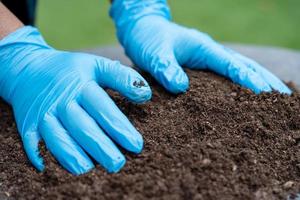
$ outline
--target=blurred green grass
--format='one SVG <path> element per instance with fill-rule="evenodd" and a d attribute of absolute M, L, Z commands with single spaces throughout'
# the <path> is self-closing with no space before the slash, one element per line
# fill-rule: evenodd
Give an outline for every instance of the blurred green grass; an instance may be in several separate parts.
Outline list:
<path fill-rule="evenodd" d="M 199 0 L 169 0 L 174 21 L 189 27 L 193 27 L 208 33 L 213 36 L 216 40 L 220 41 L 246 43 L 280 46 L 289 48 L 300 49 L 300 0 Z M 112 21 L 108 15 L 109 5 L 109 0 L 91 0 L 83 2 L 82 0 L 39 0 L 37 24 L 45 37 L 50 44 L 57 48 L 66 49 L 75 49 L 92 47 L 117 43 L 114 27 Z"/>

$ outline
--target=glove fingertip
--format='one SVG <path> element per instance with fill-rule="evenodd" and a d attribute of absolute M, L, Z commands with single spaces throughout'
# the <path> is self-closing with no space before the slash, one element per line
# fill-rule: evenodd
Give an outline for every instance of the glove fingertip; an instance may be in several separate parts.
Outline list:
<path fill-rule="evenodd" d="M 120 138 L 119 137 L 120 141 L 119 142 L 122 146 L 122 147 L 131 152 L 137 154 L 141 153 L 142 149 L 143 151 L 144 143 L 143 138 L 141 134 L 130 124 L 127 124 L 127 130 L 123 129 L 123 132 L 120 134 L 124 137 Z"/>
<path fill-rule="evenodd" d="M 279 88 L 272 88 L 273 90 L 278 92 L 282 94 L 290 95 L 294 92 L 286 86 L 283 86 Z"/>
<path fill-rule="evenodd" d="M 283 88 L 279 91 L 284 94 L 290 95 L 294 92 L 286 86 L 286 87 Z"/>
<path fill-rule="evenodd" d="M 108 166 L 107 167 L 107 171 L 110 173 L 117 173 L 123 168 L 126 163 L 126 160 L 124 156 L 122 156 L 124 155 L 120 156 L 116 159 L 112 161 L 114 162 L 110 162 Z"/>
<path fill-rule="evenodd" d="M 26 133 L 25 133 L 22 139 L 24 147 L 24 149 L 29 159 L 35 168 L 39 171 L 43 171 L 45 167 L 44 164 L 43 160 L 39 152 L 39 147 L 38 147 L 40 139 L 40 137 L 38 133 L 36 132 L 28 132 Z"/>
<path fill-rule="evenodd" d="M 249 71 L 245 74 L 247 74 L 244 78 L 239 81 L 239 85 L 240 84 L 245 87 L 251 89 L 255 94 L 259 94 L 263 92 L 272 92 L 272 88 L 259 76 L 255 72 Z"/>
<path fill-rule="evenodd" d="M 41 158 L 41 161 L 39 161 L 34 165 L 37 169 L 39 172 L 43 172 L 45 168 L 44 163 L 43 165 L 43 161 Z"/>
<path fill-rule="evenodd" d="M 66 169 L 73 174 L 78 175 L 84 174 L 90 171 L 95 167 L 92 161 L 84 154 L 77 153 L 80 151 L 73 152 L 73 155 L 67 154 L 63 151 L 65 150 L 61 150 L 61 154 L 62 153 L 59 157 L 56 153 L 56 157 L 62 166 Z"/>
<path fill-rule="evenodd" d="M 140 133 L 135 134 L 137 135 L 134 139 L 133 143 L 132 141 L 133 145 L 132 144 L 133 148 L 129 150 L 132 152 L 136 154 L 138 154 L 142 152 L 144 145 L 144 141 Z"/>
<path fill-rule="evenodd" d="M 188 77 L 185 72 L 181 69 L 179 70 L 177 70 L 177 71 L 171 79 L 167 81 L 165 81 L 165 85 L 167 89 L 171 92 L 175 94 L 183 93 L 187 91 L 189 87 L 189 81 Z"/>
<path fill-rule="evenodd" d="M 45 168 L 43 160 L 39 154 L 38 152 L 34 152 L 26 151 L 29 159 L 35 168 L 40 172 L 44 171 Z"/>
<path fill-rule="evenodd" d="M 250 85 L 249 88 L 253 90 L 255 94 L 259 94 L 263 92 L 272 92 L 272 88 L 268 86 L 264 86 L 260 87 L 254 86 L 251 87 Z"/>
<path fill-rule="evenodd" d="M 95 168 L 94 164 L 92 163 L 88 163 L 83 166 L 81 165 L 82 166 L 77 165 L 77 167 L 75 167 L 67 168 L 68 172 L 69 171 L 73 174 L 77 175 L 81 175 L 86 173 L 90 171 Z"/>
<path fill-rule="evenodd" d="M 35 149 L 31 147 L 27 144 L 25 142 L 24 147 L 25 151 L 29 159 L 33 165 L 37 170 L 41 172 L 42 171 L 43 171 L 45 167 L 43 161 L 42 157 L 40 155 L 38 149 Z"/>
<path fill-rule="evenodd" d="M 136 103 L 143 103 L 150 100 L 152 97 L 152 91 L 150 87 L 146 81 L 141 79 L 137 79 L 139 80 L 134 80 L 130 86 L 130 92 L 127 93 L 127 97 L 132 101 Z"/>

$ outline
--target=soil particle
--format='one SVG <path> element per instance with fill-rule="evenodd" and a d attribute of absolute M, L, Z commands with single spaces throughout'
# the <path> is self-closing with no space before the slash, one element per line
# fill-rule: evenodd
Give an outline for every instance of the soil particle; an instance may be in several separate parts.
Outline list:
<path fill-rule="evenodd" d="M 1 101 L 0 104 L 0 199 L 7 199 L 213 199 L 285 199 L 289 196 L 294 198 L 300 190 L 300 95 L 296 94 L 289 96 L 276 93 L 255 95 L 251 92 L 238 86 L 223 78 L 208 72 L 187 71 L 190 78 L 190 89 L 186 94 L 175 96 L 168 93 L 153 80 L 145 76 L 152 86 L 153 92 L 153 100 L 145 105 L 136 105 L 127 101 L 116 93 L 109 91 L 117 104 L 143 135 L 145 142 L 145 147 L 142 154 L 136 155 L 126 153 L 127 163 L 119 174 L 108 174 L 99 166 L 87 174 L 77 177 L 68 173 L 59 166 L 42 144 L 42 150 L 46 165 L 46 169 L 43 173 L 39 173 L 29 164 L 22 147 L 10 107 Z"/>
<path fill-rule="evenodd" d="M 143 81 L 134 81 L 133 84 L 135 87 L 140 88 L 145 86 L 145 82 Z"/>

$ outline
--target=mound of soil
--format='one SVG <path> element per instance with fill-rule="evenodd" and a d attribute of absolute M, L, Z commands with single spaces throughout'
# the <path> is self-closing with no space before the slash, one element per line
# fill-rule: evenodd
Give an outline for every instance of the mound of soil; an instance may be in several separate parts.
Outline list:
<path fill-rule="evenodd" d="M 300 191 L 300 94 L 295 94 L 290 97 L 279 93 L 255 95 L 249 91 L 238 86 L 223 78 L 207 72 L 188 71 L 190 79 L 190 90 L 184 95 L 174 96 L 168 93 L 149 78 L 153 89 L 153 100 L 145 105 L 135 105 L 125 100 L 116 93 L 110 92 L 119 106 L 143 135 L 145 140 L 145 148 L 141 155 L 134 155 L 126 153 L 127 163 L 123 170 L 117 174 L 108 174 L 99 166 L 90 173 L 77 177 L 73 176 L 62 169 L 44 148 L 43 152 L 46 164 L 46 170 L 42 173 L 38 173 L 29 163 L 23 151 L 11 110 L 3 101 L 0 106 L 0 199 L 7 199 L 180 199 L 285 199 L 290 195 Z"/>

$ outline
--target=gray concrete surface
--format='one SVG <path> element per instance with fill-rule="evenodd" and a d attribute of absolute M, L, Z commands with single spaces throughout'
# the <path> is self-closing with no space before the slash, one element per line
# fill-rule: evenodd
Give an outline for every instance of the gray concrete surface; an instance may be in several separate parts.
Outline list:
<path fill-rule="evenodd" d="M 224 44 L 227 46 L 255 60 L 267 68 L 280 78 L 285 81 L 293 81 L 300 89 L 300 51 L 296 51 L 282 48 L 270 47 L 249 45 L 235 44 Z M 120 60 L 124 64 L 131 65 L 130 61 L 125 55 L 123 49 L 119 46 L 105 46 L 107 47 L 102 47 L 91 49 L 83 50 L 86 52 L 95 54 L 110 58 L 114 60 Z"/>

